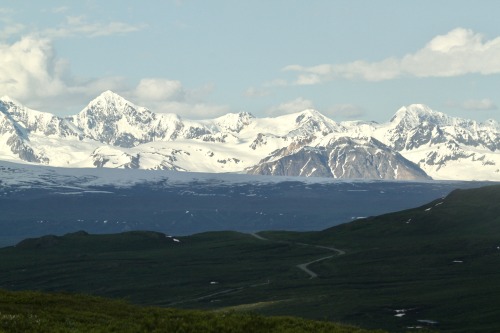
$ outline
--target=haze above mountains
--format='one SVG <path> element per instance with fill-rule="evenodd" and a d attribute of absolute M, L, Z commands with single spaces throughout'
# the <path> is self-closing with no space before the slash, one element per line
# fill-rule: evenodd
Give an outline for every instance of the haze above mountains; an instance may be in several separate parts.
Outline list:
<path fill-rule="evenodd" d="M 335 122 L 313 109 L 273 118 L 256 118 L 248 113 L 228 114 L 218 118 L 206 120 L 185 120 L 174 114 L 155 113 L 144 107 L 138 106 L 108 90 L 92 101 L 78 114 L 64 118 L 48 113 L 32 110 L 7 97 L 0 98 L 0 159 L 15 162 L 40 164 L 60 167 L 83 168 L 95 167 L 169 170 L 216 173 L 227 172 L 265 175 L 400 180 L 447 179 L 500 181 L 500 126 L 494 119 L 481 123 L 471 120 L 450 117 L 419 103 L 400 108 L 388 122 L 382 124 L 363 121 Z"/>

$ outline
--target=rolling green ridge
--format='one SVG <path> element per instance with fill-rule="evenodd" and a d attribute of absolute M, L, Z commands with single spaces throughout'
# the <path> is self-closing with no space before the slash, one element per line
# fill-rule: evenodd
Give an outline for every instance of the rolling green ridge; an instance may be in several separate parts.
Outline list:
<path fill-rule="evenodd" d="M 211 232 L 173 239 L 156 232 L 133 232 L 105 235 L 90 235 L 84 232 L 25 240 L 13 247 L 0 249 L 0 288 L 11 290 L 35 290 L 84 293 L 124 299 L 139 304 L 181 308 L 242 311 L 274 315 L 284 315 L 348 323 L 370 329 L 380 328 L 395 332 L 403 332 L 417 326 L 445 332 L 500 332 L 500 247 L 500 185 L 454 191 L 446 197 L 417 208 L 355 221 L 319 232 L 263 232 L 255 235 L 232 232 Z M 304 265 L 314 276 L 299 267 Z"/>
<path fill-rule="evenodd" d="M 81 295 L 55 294 L 48 294 L 33 292 L 9 292 L 0 290 L 0 332 L 76 332 L 119 332 L 123 333 L 156 332 L 199 333 L 199 332 L 214 333 L 285 332 L 304 333 L 308 332 L 329 333 L 383 333 L 383 331 L 370 331 L 344 325 L 286 317 L 267 317 L 250 314 L 240 314 L 232 312 L 219 312 L 219 313 L 134 306 L 125 302 Z"/>

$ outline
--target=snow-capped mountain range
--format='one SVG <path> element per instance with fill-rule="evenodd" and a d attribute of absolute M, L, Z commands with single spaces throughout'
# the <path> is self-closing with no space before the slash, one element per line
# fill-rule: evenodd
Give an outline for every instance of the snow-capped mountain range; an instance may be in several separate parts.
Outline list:
<path fill-rule="evenodd" d="M 83 168 L 95 167 L 170 170 L 217 173 L 228 172 L 273 175 L 374 179 L 430 179 L 483 180 L 500 181 L 500 125 L 492 120 L 483 123 L 451 117 L 419 104 L 402 107 L 386 124 L 359 121 L 336 122 L 313 110 L 271 118 L 256 118 L 248 113 L 229 114 L 215 119 L 194 121 L 181 119 L 178 115 L 156 113 L 132 103 L 107 90 L 76 115 L 64 118 L 48 113 L 32 110 L 7 97 L 0 98 L 0 159 L 15 162 L 40 164 L 60 167 Z"/>

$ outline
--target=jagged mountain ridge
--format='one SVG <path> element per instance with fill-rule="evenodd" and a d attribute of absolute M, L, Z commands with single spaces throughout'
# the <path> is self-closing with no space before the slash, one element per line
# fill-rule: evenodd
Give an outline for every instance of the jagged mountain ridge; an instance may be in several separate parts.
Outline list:
<path fill-rule="evenodd" d="M 394 126 L 387 132 L 394 137 L 390 140 L 398 151 L 403 150 L 410 150 L 421 146 L 430 142 L 434 144 L 444 142 L 447 140 L 453 140 L 458 144 L 462 144 L 476 147 L 483 146 L 493 151 L 500 150 L 499 127 L 497 123 L 492 120 L 484 124 L 471 120 L 450 117 L 440 112 L 433 111 L 428 107 L 424 105 L 412 105 L 407 107 L 403 107 L 397 111 L 395 115 L 389 122 Z M 405 137 L 397 134 L 401 133 L 408 134 L 405 141 L 400 139 Z"/>
<path fill-rule="evenodd" d="M 439 112 L 434 111 L 423 105 L 416 104 L 400 108 L 388 124 L 373 129 L 373 135 L 397 151 L 410 160 L 416 163 L 430 175 L 435 178 L 444 179 L 476 179 L 474 174 L 484 173 L 490 176 L 484 180 L 500 180 L 500 127 L 498 123 L 492 120 L 482 123 L 470 120 L 451 117 Z"/>
<path fill-rule="evenodd" d="M 183 121 L 176 115 L 172 114 L 157 114 L 144 107 L 138 106 L 109 91 L 106 91 L 94 100 L 83 110 L 78 115 L 70 117 L 70 121 L 76 126 L 82 130 L 86 137 L 90 138 L 97 141 L 115 146 L 126 148 L 130 148 L 145 143 L 153 141 L 169 141 L 174 140 L 179 137 L 186 138 L 198 138 L 203 135 L 211 133 L 209 129 L 195 123 Z"/>
<path fill-rule="evenodd" d="M 174 114 L 160 114 L 134 104 L 108 90 L 92 101 L 77 115 L 63 118 L 47 113 L 32 110 L 9 98 L 0 98 L 0 159 L 69 167 L 96 167 L 158 169 L 210 172 L 244 172 L 263 174 L 344 178 L 409 179 L 428 179 L 426 173 L 437 179 L 459 179 L 500 180 L 500 126 L 494 121 L 483 123 L 450 117 L 419 104 L 402 107 L 387 124 L 369 122 L 336 122 L 313 110 L 271 118 L 256 118 L 247 113 L 229 114 L 215 119 L 195 121 L 185 120 Z"/>

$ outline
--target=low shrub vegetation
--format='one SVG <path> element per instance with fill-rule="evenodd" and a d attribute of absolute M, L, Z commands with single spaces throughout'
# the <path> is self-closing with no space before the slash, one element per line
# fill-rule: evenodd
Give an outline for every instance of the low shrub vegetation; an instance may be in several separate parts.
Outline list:
<path fill-rule="evenodd" d="M 0 290 L 0 332 L 115 332 L 158 332 L 195 333 L 203 332 L 212 333 L 287 332 L 297 333 L 302 332 L 355 333 L 383 333 L 383 331 L 370 331 L 354 327 L 290 317 L 269 317 L 253 314 L 246 314 L 230 312 L 215 312 L 171 309 L 155 307 L 144 307 L 130 304 L 124 301 L 81 295 L 62 294 L 31 292 L 12 292 Z"/>

